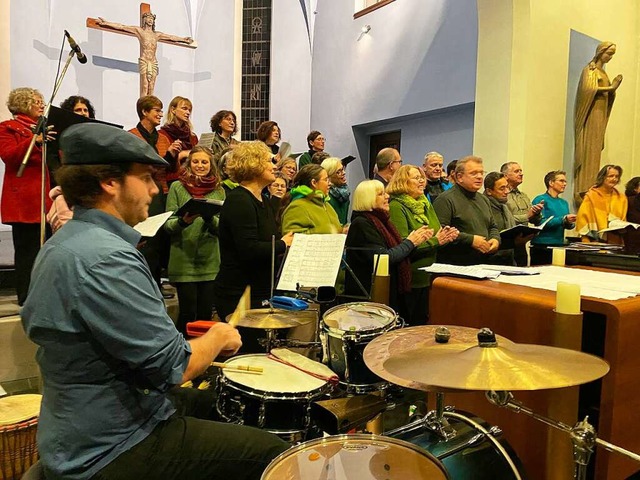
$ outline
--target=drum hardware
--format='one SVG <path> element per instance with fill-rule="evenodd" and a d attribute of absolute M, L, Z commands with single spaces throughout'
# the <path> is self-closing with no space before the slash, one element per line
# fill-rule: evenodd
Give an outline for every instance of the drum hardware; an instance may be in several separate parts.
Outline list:
<path fill-rule="evenodd" d="M 588 416 L 573 427 L 564 423 L 536 413 L 531 409 L 516 401 L 512 393 L 508 391 L 487 391 L 485 395 L 488 401 L 494 405 L 506 408 L 516 413 L 522 413 L 544 424 L 569 434 L 573 444 L 573 451 L 575 467 L 575 478 L 579 480 L 585 480 L 588 464 L 595 445 L 602 447 L 607 451 L 623 455 L 635 461 L 640 463 L 640 455 L 605 441 L 597 437 L 594 427 L 588 421 Z"/>
<path fill-rule="evenodd" d="M 333 435 L 347 432 L 353 429 L 363 425 L 387 409 L 388 406 L 385 400 L 376 395 L 362 395 L 356 396 L 318 401 L 311 403 L 310 407 L 312 416 L 321 430 Z"/>
<path fill-rule="evenodd" d="M 519 460 L 505 439 L 500 439 L 503 431 L 498 427 L 488 425 L 483 420 L 461 412 L 454 412 L 451 407 L 446 407 L 442 415 L 446 421 L 456 433 L 451 437 L 446 439 L 440 436 L 438 432 L 433 430 L 426 421 L 426 416 L 401 427 L 385 432 L 384 435 L 408 441 L 428 451 L 444 464 L 446 470 L 452 479 L 463 480 L 470 478 L 486 480 L 522 480 L 523 470 Z"/>

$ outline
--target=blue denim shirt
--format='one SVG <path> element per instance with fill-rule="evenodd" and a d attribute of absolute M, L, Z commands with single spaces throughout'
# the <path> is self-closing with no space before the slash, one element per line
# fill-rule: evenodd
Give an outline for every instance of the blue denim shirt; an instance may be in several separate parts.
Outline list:
<path fill-rule="evenodd" d="M 116 218 L 99 210 L 75 207 L 73 219 L 44 244 L 35 262 L 28 298 L 22 310 L 22 322 L 29 338 L 39 346 L 37 357 L 43 378 L 44 390 L 37 437 L 41 460 L 49 478 L 85 479 L 92 476 L 122 453 L 146 438 L 155 427 L 175 412 L 165 393 L 170 387 L 179 383 L 189 361 L 191 349 L 166 312 L 162 297 L 143 257 L 136 249 L 140 236 L 135 230 Z"/>

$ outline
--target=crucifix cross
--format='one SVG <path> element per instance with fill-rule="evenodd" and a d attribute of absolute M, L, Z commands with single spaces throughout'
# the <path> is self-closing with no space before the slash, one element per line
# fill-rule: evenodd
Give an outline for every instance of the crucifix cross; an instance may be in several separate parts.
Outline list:
<path fill-rule="evenodd" d="M 192 38 L 172 35 L 161 32 L 155 30 L 155 15 L 151 13 L 150 5 L 146 3 L 140 3 L 140 10 L 141 26 L 129 26 L 107 21 L 102 18 L 87 18 L 86 25 L 90 28 L 128 35 L 138 38 L 140 45 L 140 54 L 138 62 L 140 77 L 140 96 L 152 95 L 154 90 L 156 80 L 159 72 L 156 54 L 158 42 L 191 48 L 196 48 L 197 44 Z"/>

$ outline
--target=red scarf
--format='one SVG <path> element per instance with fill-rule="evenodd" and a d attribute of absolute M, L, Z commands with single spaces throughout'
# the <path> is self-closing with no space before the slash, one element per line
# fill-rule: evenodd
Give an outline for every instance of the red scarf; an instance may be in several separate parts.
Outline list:
<path fill-rule="evenodd" d="M 193 198 L 204 198 L 209 193 L 218 188 L 218 179 L 214 176 L 207 175 L 205 176 L 200 176 L 196 175 L 186 168 L 182 168 L 180 173 L 179 180 Z"/>
<path fill-rule="evenodd" d="M 388 249 L 400 244 L 403 240 L 395 227 L 390 221 L 389 213 L 375 208 L 372 212 L 362 212 L 367 219 L 372 222 L 375 227 L 381 234 Z M 412 278 L 411 271 L 411 264 L 408 257 L 400 262 L 397 267 L 398 273 L 398 288 L 400 293 L 409 293 L 411 290 L 411 282 Z"/>
<path fill-rule="evenodd" d="M 184 150 L 191 150 L 193 147 L 191 140 L 191 131 L 188 124 L 186 123 L 181 127 L 177 126 L 176 124 L 172 123 L 161 127 L 160 130 L 164 131 L 171 139 L 175 140 L 179 140 L 182 142 L 182 146 Z"/>

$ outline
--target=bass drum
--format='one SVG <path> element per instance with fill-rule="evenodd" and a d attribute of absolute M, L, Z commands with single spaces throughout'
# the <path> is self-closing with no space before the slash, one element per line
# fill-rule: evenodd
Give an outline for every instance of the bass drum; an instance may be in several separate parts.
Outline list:
<path fill-rule="evenodd" d="M 501 434 L 500 430 L 487 424 L 484 420 L 464 412 L 444 412 L 444 416 L 456 433 L 455 437 L 449 440 L 444 440 L 425 427 L 422 419 L 385 433 L 388 436 L 409 442 L 424 449 L 440 460 L 452 480 L 523 480 L 527 478 L 525 474 L 521 463 L 517 456 L 505 439 L 495 438 Z"/>
<path fill-rule="evenodd" d="M 414 480 L 422 479 L 439 480 L 450 479 L 441 463 L 430 454 L 422 449 L 401 440 L 373 435 L 357 434 L 350 434 L 326 437 L 305 442 L 291 448 L 274 459 L 263 473 L 261 480 Z"/>

